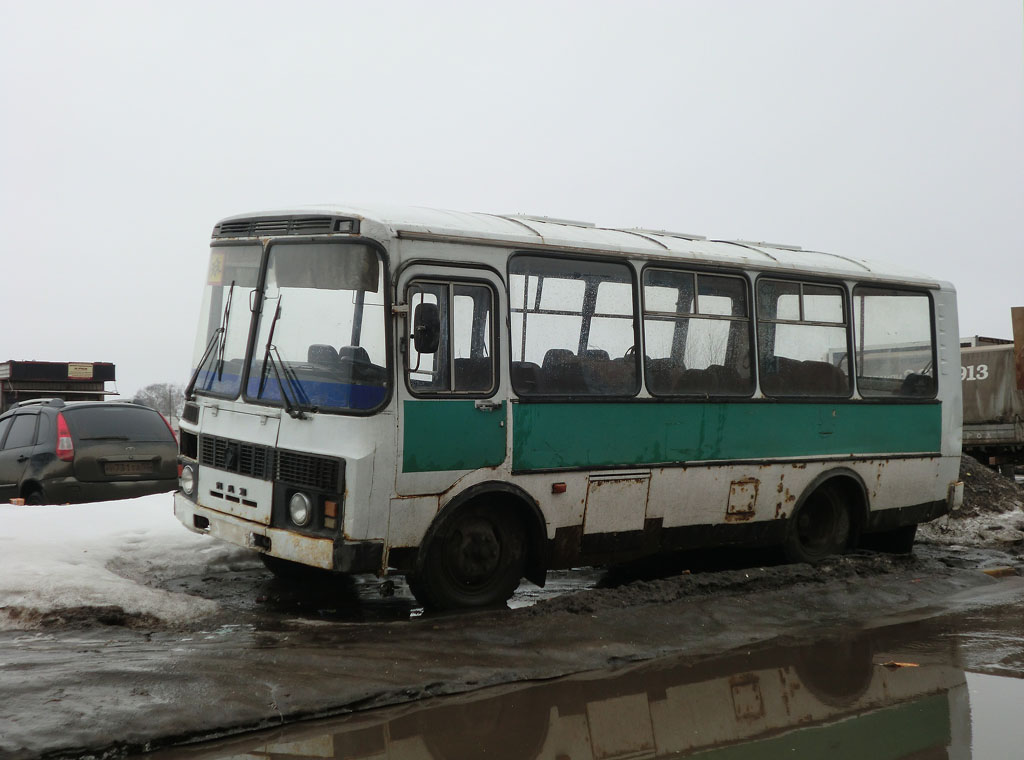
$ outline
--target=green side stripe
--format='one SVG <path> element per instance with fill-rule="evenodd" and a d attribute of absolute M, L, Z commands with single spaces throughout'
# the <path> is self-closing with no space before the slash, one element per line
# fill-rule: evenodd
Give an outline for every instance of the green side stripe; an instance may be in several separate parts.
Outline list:
<path fill-rule="evenodd" d="M 513 405 L 513 469 L 521 471 L 554 468 L 643 465 L 647 463 L 827 456 L 832 455 L 930 453 L 941 449 L 941 404 L 719 403 L 651 404 L 629 403 L 518 403 Z"/>

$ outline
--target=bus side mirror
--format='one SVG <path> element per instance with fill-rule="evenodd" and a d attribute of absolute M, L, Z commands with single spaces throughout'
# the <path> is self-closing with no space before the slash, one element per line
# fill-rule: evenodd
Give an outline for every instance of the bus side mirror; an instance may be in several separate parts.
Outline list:
<path fill-rule="evenodd" d="M 421 354 L 429 354 L 437 351 L 440 343 L 440 322 L 438 305 L 429 303 L 419 303 L 414 310 L 414 317 L 413 340 L 416 351 Z"/>

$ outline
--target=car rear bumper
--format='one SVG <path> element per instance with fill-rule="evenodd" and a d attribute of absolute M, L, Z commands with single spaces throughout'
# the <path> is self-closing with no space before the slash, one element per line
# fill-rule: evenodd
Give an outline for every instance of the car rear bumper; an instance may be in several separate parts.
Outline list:
<path fill-rule="evenodd" d="M 179 492 L 174 494 L 174 513 L 178 520 L 190 530 L 273 556 L 312 567 L 349 573 L 382 573 L 383 541 L 353 541 L 307 536 L 272 527 L 197 505 Z"/>
<path fill-rule="evenodd" d="M 140 480 L 132 481 L 108 481 L 98 482 L 80 481 L 73 477 L 46 480 L 42 482 L 47 502 L 55 504 L 96 502 L 132 498 L 153 494 L 174 491 L 177 487 L 177 479 Z"/>

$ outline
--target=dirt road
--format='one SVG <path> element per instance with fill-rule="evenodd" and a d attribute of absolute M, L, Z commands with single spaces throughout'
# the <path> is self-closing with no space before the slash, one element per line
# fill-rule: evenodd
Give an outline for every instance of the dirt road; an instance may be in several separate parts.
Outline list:
<path fill-rule="evenodd" d="M 866 629 L 1020 602 L 1024 597 L 1021 547 L 1019 489 L 1015 486 L 1003 496 L 974 495 L 963 515 L 924 530 L 913 557 L 856 553 L 817 566 L 761 564 L 741 569 L 686 573 L 685 565 L 635 568 L 632 574 L 609 575 L 595 571 L 556 574 L 545 592 L 524 584 L 508 609 L 484 613 L 424 616 L 400 583 L 391 596 L 381 596 L 378 580 L 362 579 L 305 591 L 281 585 L 253 564 L 202 577 L 185 575 L 141 576 L 130 566 L 118 570 L 140 582 L 215 599 L 221 612 L 192 627 L 174 630 L 110 609 L 65 610 L 51 620 L 33 620 L 33 630 L 0 633 L 0 758 L 110 756 L 241 733 L 306 718 L 336 715 L 506 684 L 547 679 L 669 656 L 689 665 L 777 641 L 832 640 L 840 647 Z M 978 472 L 975 485 L 985 485 L 987 473 Z M 1006 568 L 993 577 L 980 570 Z M 706 558 L 692 558 L 695 570 Z"/>

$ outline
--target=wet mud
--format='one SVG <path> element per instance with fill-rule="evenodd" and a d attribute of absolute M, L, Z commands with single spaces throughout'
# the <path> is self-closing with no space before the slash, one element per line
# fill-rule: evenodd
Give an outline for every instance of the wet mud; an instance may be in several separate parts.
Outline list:
<path fill-rule="evenodd" d="M 657 756 L 745 746 L 786 748 L 766 743 L 813 726 L 835 741 L 832 725 L 947 694 L 947 706 L 927 701 L 951 726 L 963 724 L 962 696 L 979 673 L 1000 683 L 977 697 L 1002 689 L 1005 676 L 1024 676 L 1024 636 L 1019 612 L 1024 583 L 1024 544 L 992 529 L 1024 520 L 1020 488 L 983 469 L 971 474 L 965 511 L 922 528 L 913 556 L 856 552 L 815 566 L 782 564 L 777 554 L 723 551 L 682 554 L 608 570 L 587 569 L 552 573 L 544 590 L 524 582 L 506 609 L 466 614 L 425 614 L 400 579 L 357 577 L 296 584 L 273 578 L 252 555 L 241 552 L 221 568 L 196 575 L 170 565 L 159 572 L 124 564 L 111 569 L 144 585 L 216 601 L 218 613 L 188 626 L 131 617 L 118 608 L 61 609 L 34 620 L 26 610 L 24 630 L 0 634 L 0 677 L 6 710 L 0 716 L 0 758 L 115 756 L 170 747 L 168 757 L 179 757 L 183 747 L 288 724 L 356 713 L 325 733 L 306 725 L 236 752 L 259 757 L 300 756 L 296 744 L 331 748 L 333 754 L 312 756 L 479 757 L 468 746 L 486 747 L 492 757 L 568 757 Z M 694 689 L 712 691 L 752 733 L 701 735 L 706 720 L 695 718 L 692 744 L 671 743 L 653 716 L 701 703 Z M 501 755 L 503 726 L 536 732 L 523 753 Z M 601 734 L 633 709 L 651 724 L 638 734 Z M 905 678 L 907 699 L 889 705 L 871 696 L 880 689 L 891 697 Z M 886 662 L 918 664 L 909 675 L 887 675 Z M 933 756 L 926 743 L 886 757 Z M 782 722 L 780 703 L 800 719 L 797 728 Z M 406 736 L 419 753 L 403 754 L 397 738 Z M 877 755 L 869 745 L 854 745 L 860 757 Z M 431 727 L 448 725 L 455 734 L 437 737 Z M 537 682 L 566 683 L 547 692 Z M 362 741 L 370 754 L 353 754 Z M 675 703 L 667 694 L 690 693 Z"/>
<path fill-rule="evenodd" d="M 421 615 L 380 621 L 381 611 L 401 608 L 403 595 L 367 597 L 363 619 L 334 620 L 314 605 L 297 610 L 287 598 L 269 618 L 245 612 L 197 629 L 140 631 L 108 626 L 66 631 L 0 634 L 0 671 L 7 704 L 15 706 L 0 721 L 0 756 L 12 758 L 79 756 L 83 751 L 110 756 L 234 735 L 293 722 L 568 676 L 673 656 L 680 667 L 694 668 L 725 653 L 748 652 L 780 641 L 794 647 L 825 638 L 833 650 L 846 652 L 851 631 L 1004 603 L 1007 598 L 1024 599 L 1024 578 L 995 579 L 974 570 L 961 570 L 929 558 L 852 556 L 820 568 L 756 568 L 642 581 L 611 588 L 594 588 L 541 601 L 529 607 L 459 615 Z M 778 587 L 781 575 L 803 572 L 803 580 Z"/>
<path fill-rule="evenodd" d="M 230 758 L 352 758 L 387 757 L 396 760 L 448 760 L 485 757 L 506 760 L 700 756 L 729 758 L 816 757 L 883 758 L 917 760 L 923 757 L 966 758 L 1010 758 L 1021 737 L 1011 706 L 1024 695 L 1024 681 L 983 676 L 965 669 L 999 657 L 990 648 L 962 653 L 963 639 L 972 635 L 979 621 L 968 616 L 953 616 L 823 638 L 806 644 L 768 644 L 697 661 L 675 657 L 570 676 L 546 682 L 513 685 L 292 726 L 238 738 L 151 754 L 152 759 L 226 760 Z M 1013 636 L 1024 635 L 1019 617 L 1010 615 L 1016 621 Z M 995 608 L 1000 620 L 1007 619 L 1006 609 Z"/>

